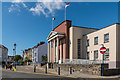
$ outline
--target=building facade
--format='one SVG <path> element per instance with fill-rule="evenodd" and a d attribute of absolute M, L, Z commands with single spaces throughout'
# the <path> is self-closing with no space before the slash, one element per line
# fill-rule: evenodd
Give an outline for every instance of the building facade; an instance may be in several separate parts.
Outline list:
<path fill-rule="evenodd" d="M 57 62 L 63 63 L 67 60 L 71 61 L 75 59 L 79 59 L 77 60 L 83 59 L 91 61 L 101 61 L 103 60 L 102 55 L 100 52 L 100 47 L 103 45 L 108 49 L 104 55 L 104 60 L 109 64 L 109 68 L 120 68 L 120 52 L 119 48 L 120 44 L 120 24 L 117 24 L 117 23 L 101 29 L 96 29 L 92 28 L 82 27 L 72 26 L 71 21 L 67 21 L 69 20 L 63 22 L 59 25 L 52 31 L 50 33 L 47 38 L 48 42 L 48 62 L 51 63 L 59 63 Z"/>
<path fill-rule="evenodd" d="M 25 61 L 25 58 L 28 57 L 28 50 L 26 48 L 23 52 L 23 61 Z"/>
<path fill-rule="evenodd" d="M 0 61 L 2 62 L 6 62 L 7 64 L 8 52 L 8 48 L 3 45 L 0 44 Z"/>
<path fill-rule="evenodd" d="M 33 61 L 32 60 L 32 49 L 30 48 L 28 48 L 28 56 L 27 56 L 29 60 Z"/>
<path fill-rule="evenodd" d="M 23 51 L 23 60 L 24 62 L 26 57 L 27 59 L 32 61 L 32 49 L 30 48 L 26 49 Z"/>
<path fill-rule="evenodd" d="M 69 29 L 71 26 L 71 21 L 66 20 L 68 21 L 64 22 L 63 22 L 54 29 L 54 30 L 50 32 L 49 36 L 47 37 L 48 43 L 48 62 L 50 62 L 55 63 L 53 62 L 58 63 L 59 60 L 61 60 L 60 62 L 65 62 L 63 60 L 68 59 L 69 59 Z"/>
<path fill-rule="evenodd" d="M 32 48 L 32 62 L 35 63 L 39 63 L 44 62 L 42 60 L 42 56 L 46 56 L 47 54 L 47 43 L 43 42 L 40 42 L 40 43 Z"/>
<path fill-rule="evenodd" d="M 119 51 L 120 43 L 120 24 L 116 23 L 116 24 L 111 25 L 101 29 L 97 31 L 86 35 L 87 36 L 87 40 L 89 41 L 88 45 L 89 44 L 87 47 L 87 52 L 89 55 L 89 59 L 92 60 L 103 60 L 103 56 L 100 52 L 100 49 L 101 45 L 105 45 L 103 46 L 106 47 L 107 50 L 105 54 L 104 55 L 104 61 L 105 61 L 109 63 L 109 68 L 116 68 L 120 67 L 120 49 Z"/>
<path fill-rule="evenodd" d="M 8 56 L 7 62 L 9 63 L 13 63 L 14 61 L 14 56 Z"/>

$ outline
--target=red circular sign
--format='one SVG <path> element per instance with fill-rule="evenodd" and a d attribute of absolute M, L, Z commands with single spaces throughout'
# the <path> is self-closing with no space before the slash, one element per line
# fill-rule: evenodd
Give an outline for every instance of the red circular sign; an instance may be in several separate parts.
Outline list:
<path fill-rule="evenodd" d="M 105 47 L 101 47 L 100 49 L 100 53 L 103 54 L 106 52 L 106 48 Z"/>

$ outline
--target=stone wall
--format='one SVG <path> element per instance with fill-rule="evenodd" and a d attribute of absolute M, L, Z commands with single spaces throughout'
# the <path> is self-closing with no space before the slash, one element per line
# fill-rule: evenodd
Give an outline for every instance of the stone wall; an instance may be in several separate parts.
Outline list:
<path fill-rule="evenodd" d="M 106 69 L 105 68 L 104 73 L 105 76 L 116 75 L 120 74 L 120 69 Z"/>
<path fill-rule="evenodd" d="M 68 71 L 70 70 L 70 67 L 72 67 L 72 71 L 75 72 L 77 72 L 82 73 L 80 72 L 84 73 L 96 75 L 101 75 L 101 64 L 88 64 L 84 65 L 80 64 L 53 64 L 53 68 L 56 69 L 56 72 L 59 66 L 61 70 Z M 108 65 L 106 63 L 104 66 L 104 70 L 108 69 Z"/>

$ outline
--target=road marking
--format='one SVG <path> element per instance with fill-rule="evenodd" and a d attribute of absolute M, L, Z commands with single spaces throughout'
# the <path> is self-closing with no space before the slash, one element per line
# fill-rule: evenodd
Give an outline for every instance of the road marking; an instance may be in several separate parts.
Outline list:
<path fill-rule="evenodd" d="M 13 70 L 16 71 L 15 67 L 12 66 Z"/>

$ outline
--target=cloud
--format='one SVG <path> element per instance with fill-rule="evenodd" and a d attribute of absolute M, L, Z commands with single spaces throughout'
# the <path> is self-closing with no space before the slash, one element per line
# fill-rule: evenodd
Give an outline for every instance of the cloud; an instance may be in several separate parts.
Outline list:
<path fill-rule="evenodd" d="M 24 2 L 22 0 L 13 0 L 12 3 L 17 3 Z"/>
<path fill-rule="evenodd" d="M 19 12 L 20 12 L 20 6 L 17 4 L 13 4 L 9 7 L 11 8 L 8 8 L 8 11 L 11 12 L 15 10 Z"/>
<path fill-rule="evenodd" d="M 20 12 L 21 11 L 20 8 L 22 7 L 28 9 L 26 4 L 22 2 L 24 1 L 21 0 L 13 0 L 12 3 L 12 4 L 8 9 L 9 12 L 17 11 Z"/>
<path fill-rule="evenodd" d="M 20 12 L 20 8 L 22 7 L 27 9 L 28 11 L 32 12 L 33 15 L 39 15 L 40 17 L 41 13 L 45 15 L 47 17 L 51 14 L 53 17 L 55 14 L 55 10 L 59 10 L 63 8 L 65 5 L 65 3 L 61 0 L 56 1 L 54 0 L 48 0 L 43 2 L 39 2 L 40 1 L 38 0 L 38 2 L 37 2 L 35 3 L 35 7 L 28 8 L 28 6 L 21 0 L 13 0 L 12 3 L 14 3 L 10 6 L 9 11 L 10 12 L 15 11 L 15 10 Z"/>
<path fill-rule="evenodd" d="M 65 3 L 63 2 L 42 2 L 40 3 L 36 3 L 36 6 L 33 8 L 34 7 L 30 8 L 30 12 L 31 10 L 33 14 L 36 15 L 40 15 L 41 13 L 45 15 L 47 18 L 49 14 L 54 15 L 56 13 L 53 11 L 62 9 L 65 5 Z"/>

